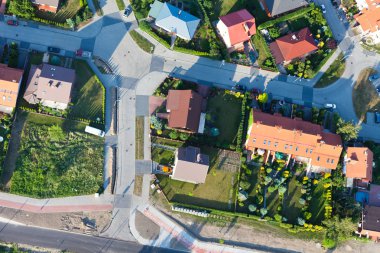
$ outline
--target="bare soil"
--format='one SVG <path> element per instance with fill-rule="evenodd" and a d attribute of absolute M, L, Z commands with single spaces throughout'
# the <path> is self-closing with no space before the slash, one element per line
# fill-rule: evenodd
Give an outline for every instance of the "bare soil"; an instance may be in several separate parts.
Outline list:
<path fill-rule="evenodd" d="M 152 221 L 139 211 L 136 211 L 135 222 L 138 233 L 145 239 L 150 240 L 154 240 L 158 238 L 160 231 L 160 227 Z"/>
<path fill-rule="evenodd" d="M 43 227 L 79 233 L 83 233 L 87 234 L 98 235 L 107 228 L 111 220 L 112 213 L 103 211 L 99 212 L 87 212 L 65 213 L 58 213 L 40 214 L 2 207 L 0 207 L 0 217 L 6 218 L 21 223 L 28 225 Z"/>

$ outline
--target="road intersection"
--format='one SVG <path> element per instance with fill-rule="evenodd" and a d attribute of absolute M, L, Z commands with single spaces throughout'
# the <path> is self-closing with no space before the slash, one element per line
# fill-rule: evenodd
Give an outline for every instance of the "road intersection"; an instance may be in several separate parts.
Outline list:
<path fill-rule="evenodd" d="M 0 34 L 6 39 L 19 42 L 27 49 L 46 50 L 46 46 L 57 46 L 65 50 L 67 55 L 72 55 L 77 49 L 82 48 L 107 61 L 114 71 L 113 75 L 102 74 L 90 60 L 89 64 L 102 81 L 108 91 L 113 87 L 118 87 L 118 114 L 116 182 L 112 223 L 104 235 L 112 238 L 132 241 L 135 240 L 129 229 L 129 223 L 130 214 L 140 207 L 148 204 L 148 196 L 138 197 L 133 195 L 134 182 L 136 173 L 135 144 L 135 131 L 136 101 L 137 97 L 150 95 L 167 75 L 178 77 L 203 84 L 220 86 L 226 88 L 231 88 L 237 83 L 242 84 L 249 88 L 259 88 L 268 92 L 275 98 L 292 100 L 293 102 L 307 105 L 320 106 L 327 102 L 337 104 L 337 110 L 343 118 L 357 121 L 351 100 L 353 86 L 362 70 L 369 67 L 380 69 L 378 56 L 369 53 L 362 49 L 357 38 L 353 37 L 347 26 L 340 22 L 338 15 L 329 0 L 318 0 L 325 5 L 327 10 L 326 18 L 330 25 L 336 39 L 341 42 L 337 51 L 320 72 L 325 71 L 341 51 L 347 56 L 346 63 L 346 69 L 341 79 L 327 88 L 317 89 L 311 88 L 322 74 L 311 80 L 299 79 L 259 69 L 231 64 L 172 51 L 164 47 L 148 35 L 138 29 L 136 30 L 156 45 L 153 54 L 145 53 L 134 43 L 128 32 L 137 28 L 137 22 L 132 15 L 127 19 L 123 18 L 117 8 L 115 1 L 101 1 L 104 13 L 103 17 L 96 17 L 92 23 L 76 32 L 68 31 L 32 24 L 16 27 L 11 27 L 2 22 L 0 26 Z M 379 131 L 380 126 L 362 124 L 360 135 L 368 139 L 380 141 Z M 111 104 L 107 103 L 106 128 L 109 133 Z"/>

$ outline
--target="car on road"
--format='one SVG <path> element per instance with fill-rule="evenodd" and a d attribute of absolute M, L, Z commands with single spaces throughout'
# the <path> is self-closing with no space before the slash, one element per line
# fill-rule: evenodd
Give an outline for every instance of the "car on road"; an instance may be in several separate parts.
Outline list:
<path fill-rule="evenodd" d="M 336 109 L 336 105 L 335 104 L 327 103 L 325 105 L 324 103 L 324 108 L 329 109 Z"/>
<path fill-rule="evenodd" d="M 11 20 L 11 19 L 7 21 L 7 24 L 13 26 L 18 26 L 18 21 L 16 20 Z"/>
<path fill-rule="evenodd" d="M 326 9 L 324 4 L 322 4 L 321 7 L 323 13 L 325 14 L 326 13 Z"/>
<path fill-rule="evenodd" d="M 48 52 L 53 53 L 59 53 L 60 51 L 60 49 L 55 47 L 48 47 Z"/>
<path fill-rule="evenodd" d="M 129 5 L 124 11 L 123 16 L 125 17 L 127 17 L 131 14 L 132 10 L 132 9 Z"/>
<path fill-rule="evenodd" d="M 374 113 L 375 119 L 375 123 L 380 123 L 380 112 L 376 112 Z"/>
<path fill-rule="evenodd" d="M 369 76 L 369 81 L 373 82 L 375 80 L 379 79 L 380 75 L 378 74 L 374 74 Z"/>

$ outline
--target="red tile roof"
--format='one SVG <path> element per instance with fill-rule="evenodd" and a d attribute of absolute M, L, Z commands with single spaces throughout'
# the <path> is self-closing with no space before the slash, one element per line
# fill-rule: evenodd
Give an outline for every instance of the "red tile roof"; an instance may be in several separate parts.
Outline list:
<path fill-rule="evenodd" d="M 355 20 L 359 23 L 363 31 L 365 32 L 369 31 L 370 32 L 375 32 L 379 30 L 380 30 L 380 8 L 372 7 L 372 8 L 360 10 L 362 11 L 354 16 Z"/>
<path fill-rule="evenodd" d="M 277 64 L 281 63 L 285 61 L 290 61 L 294 59 L 299 58 L 318 49 L 318 48 L 310 31 L 309 28 L 304 28 L 297 32 L 292 33 L 277 39 L 276 41 L 272 42 L 269 46 L 272 53 L 275 58 Z"/>
<path fill-rule="evenodd" d="M 193 132 L 198 132 L 199 125 L 201 112 L 202 101 L 202 97 L 197 93 L 191 90 L 170 90 L 167 97 L 167 101 L 166 108 L 169 114 L 168 126 L 172 128 L 181 128 L 189 130 Z"/>
<path fill-rule="evenodd" d="M 256 29 L 255 18 L 245 9 L 237 11 L 218 18 L 225 24 L 228 29 L 229 37 L 231 46 L 235 45 L 242 42 L 249 40 L 250 36 L 256 34 Z"/>
<path fill-rule="evenodd" d="M 249 151 L 255 148 L 266 149 L 302 157 L 311 158 L 311 165 L 330 169 L 336 169 L 342 150 L 342 143 L 339 135 L 323 132 L 323 128 L 319 125 L 297 119 L 293 119 L 276 115 L 269 114 L 254 110 L 253 114 L 254 122 L 248 132 L 249 136 L 245 146 Z"/>
<path fill-rule="evenodd" d="M 364 180 L 368 181 L 372 181 L 372 171 L 373 159 L 373 155 L 372 151 L 365 147 L 348 147 L 347 150 L 347 159 L 349 159 L 346 163 L 346 176 L 350 178 L 364 179 Z"/>

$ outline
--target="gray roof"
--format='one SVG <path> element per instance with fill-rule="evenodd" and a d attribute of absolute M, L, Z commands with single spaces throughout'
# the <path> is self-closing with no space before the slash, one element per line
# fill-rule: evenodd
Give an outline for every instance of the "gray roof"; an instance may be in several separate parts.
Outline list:
<path fill-rule="evenodd" d="M 173 172 L 172 177 L 173 179 L 188 182 L 197 184 L 205 182 L 207 176 L 209 165 L 209 159 L 208 155 L 201 154 L 199 148 L 190 146 L 188 147 L 184 147 L 178 148 L 177 153 L 177 160 Z"/>
<path fill-rule="evenodd" d="M 34 4 L 41 5 L 45 5 L 52 6 L 58 8 L 60 0 L 32 0 L 33 5 Z"/>
<path fill-rule="evenodd" d="M 170 4 L 166 3 L 162 4 L 157 15 L 157 8 L 159 8 L 159 1 L 156 0 L 152 6 L 153 10 L 151 10 L 152 14 L 156 16 L 155 24 L 160 27 L 170 32 L 175 32 L 177 35 L 179 37 L 186 40 L 191 40 L 198 26 L 200 19 Z"/>
<path fill-rule="evenodd" d="M 280 15 L 280 14 L 288 12 L 292 10 L 297 9 L 304 6 L 308 5 L 308 2 L 305 0 L 265 0 L 267 7 L 272 16 Z"/>

